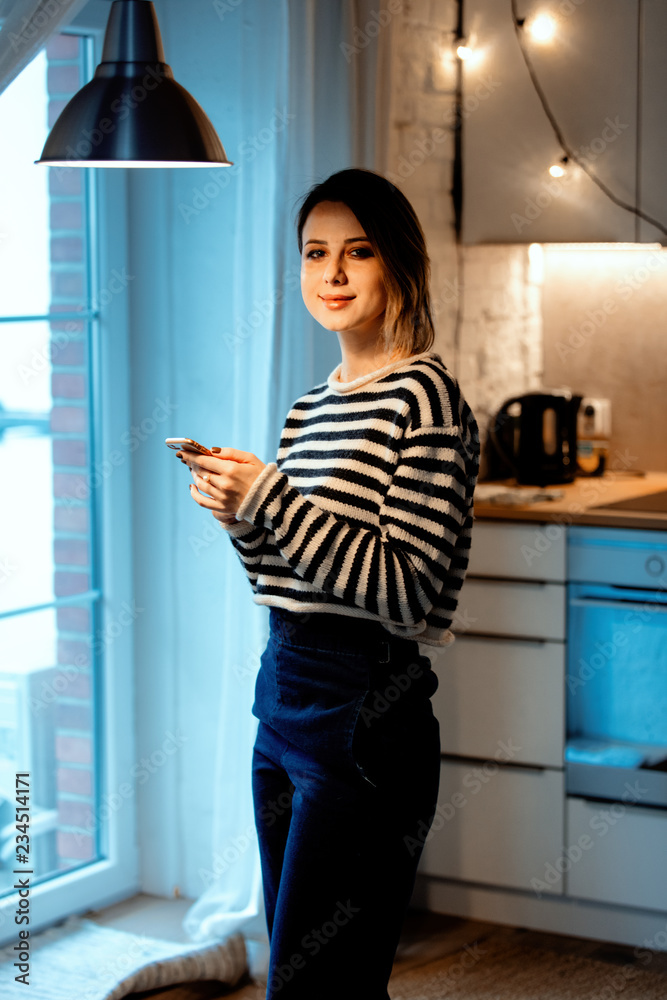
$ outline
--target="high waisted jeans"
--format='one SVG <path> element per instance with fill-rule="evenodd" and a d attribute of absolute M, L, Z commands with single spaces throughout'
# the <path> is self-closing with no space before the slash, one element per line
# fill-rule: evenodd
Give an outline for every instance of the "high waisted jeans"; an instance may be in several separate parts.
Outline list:
<path fill-rule="evenodd" d="M 437 804 L 440 760 L 439 730 L 429 699 L 438 684 L 427 657 L 420 655 L 417 641 L 393 638 L 379 623 L 331 614 L 298 614 L 271 607 L 269 641 L 261 659 L 253 710 L 260 720 L 253 758 L 253 791 L 271 952 L 266 1000 L 388 1000 L 388 982 L 423 843 Z"/>

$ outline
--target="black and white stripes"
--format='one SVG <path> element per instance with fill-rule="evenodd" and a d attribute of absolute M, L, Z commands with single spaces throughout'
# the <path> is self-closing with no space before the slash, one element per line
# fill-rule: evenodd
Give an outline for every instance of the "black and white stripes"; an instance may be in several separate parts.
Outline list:
<path fill-rule="evenodd" d="M 427 352 L 346 384 L 335 381 L 340 367 L 325 381 L 295 402 L 285 422 L 276 461 L 268 464 L 252 486 L 236 514 L 239 523 L 226 526 L 247 573 L 257 603 L 281 606 L 292 610 L 323 611 L 379 620 L 391 633 L 442 646 L 453 640 L 449 631 L 468 562 L 473 514 L 472 498 L 479 468 L 479 438 L 476 422 L 452 375 L 435 352 Z"/>

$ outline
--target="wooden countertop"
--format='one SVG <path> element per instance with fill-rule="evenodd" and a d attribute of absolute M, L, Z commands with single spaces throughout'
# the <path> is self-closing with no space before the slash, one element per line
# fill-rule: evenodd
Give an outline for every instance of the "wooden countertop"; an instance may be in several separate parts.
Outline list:
<path fill-rule="evenodd" d="M 563 491 L 561 498 L 526 504 L 505 504 L 475 498 L 475 518 L 483 519 L 533 521 L 605 526 L 651 530 L 667 530 L 667 514 L 626 510 L 606 509 L 601 505 L 667 490 L 667 473 L 647 472 L 641 475 L 631 475 L 621 472 L 610 472 L 601 477 L 579 477 L 573 483 L 548 485 L 545 489 Z M 497 485 L 532 494 L 540 489 L 536 486 L 519 486 L 515 479 L 479 483 L 484 487 Z"/>

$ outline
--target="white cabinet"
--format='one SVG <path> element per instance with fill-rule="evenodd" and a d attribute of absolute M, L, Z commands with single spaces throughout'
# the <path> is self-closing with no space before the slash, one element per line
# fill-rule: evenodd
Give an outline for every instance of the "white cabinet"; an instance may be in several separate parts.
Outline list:
<path fill-rule="evenodd" d="M 556 862 L 562 850 L 563 794 L 563 772 L 501 766 L 493 760 L 477 763 L 447 761 L 442 763 L 438 808 L 431 828 L 425 839 L 420 869 L 423 874 L 533 891 L 534 880 L 543 880 L 546 865 Z M 545 890 L 557 894 L 562 893 L 562 886 L 558 883 Z"/>
<path fill-rule="evenodd" d="M 541 879 L 546 864 L 556 861 L 562 848 L 564 824 L 563 752 L 564 744 L 565 532 L 555 525 L 484 521 L 474 525 L 469 570 L 461 591 L 455 643 L 444 651 L 437 667 L 439 687 L 433 698 L 434 711 L 439 721 L 443 756 L 439 808 L 420 863 L 421 874 L 514 888 L 531 889 L 531 879 Z M 559 883 L 548 890 L 554 894 L 563 891 Z"/>
<path fill-rule="evenodd" d="M 563 640 L 565 629 L 565 587 L 561 584 L 557 584 L 511 581 L 497 581 L 468 578 L 464 583 L 458 607 L 463 610 L 466 625 L 477 634 L 486 634 Z"/>
<path fill-rule="evenodd" d="M 468 570 L 468 577 L 513 578 L 531 580 L 564 582 L 566 578 L 566 535 L 564 526 L 556 524 L 529 523 L 476 520 Z"/>
<path fill-rule="evenodd" d="M 562 768 L 564 748 L 564 707 L 563 700 L 564 648 L 562 643 L 498 639 L 461 634 L 448 652 L 439 687 L 431 700 L 440 724 L 442 754 L 492 759 L 500 744 L 511 742 L 513 748 L 512 763 Z"/>
<path fill-rule="evenodd" d="M 565 872 L 567 896 L 663 911 L 667 908 L 667 814 L 663 811 L 622 803 L 605 803 L 570 797 L 567 801 L 567 841 L 573 858 Z"/>

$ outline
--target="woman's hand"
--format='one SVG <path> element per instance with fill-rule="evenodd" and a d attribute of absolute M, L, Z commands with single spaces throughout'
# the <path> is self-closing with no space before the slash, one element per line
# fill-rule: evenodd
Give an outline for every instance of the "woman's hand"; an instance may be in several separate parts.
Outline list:
<path fill-rule="evenodd" d="M 254 482 L 265 466 L 254 454 L 232 448 L 216 448 L 210 449 L 217 454 L 211 456 L 179 451 L 175 454 L 190 468 L 196 489 L 189 488 L 191 495 L 200 506 L 210 510 L 215 518 L 223 523 L 236 523 L 235 514 Z"/>

